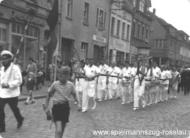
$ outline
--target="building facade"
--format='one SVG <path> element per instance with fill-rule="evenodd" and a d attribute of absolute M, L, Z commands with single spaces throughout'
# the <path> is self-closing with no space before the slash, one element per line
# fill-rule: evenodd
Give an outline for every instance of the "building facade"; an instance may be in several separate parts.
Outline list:
<path fill-rule="evenodd" d="M 95 62 L 100 62 L 104 61 L 106 53 L 108 37 L 108 29 L 110 17 L 109 18 L 110 13 L 109 12 L 110 0 L 65 0 L 63 1 L 62 2 L 62 16 L 61 33 L 62 39 L 61 52 L 62 58 L 64 62 L 69 62 L 72 58 L 88 60 L 92 60 Z"/>
<path fill-rule="evenodd" d="M 128 2 L 123 3 L 119 2 L 116 2 L 111 5 L 111 14 L 110 27 L 109 50 L 109 62 L 115 64 L 115 63 L 120 64 L 122 64 L 126 62 L 126 61 L 129 62 L 130 52 L 130 47 L 132 24 L 132 6 L 130 9 L 129 5 L 130 6 Z M 124 7 L 125 5 L 125 9 Z M 126 9 L 127 8 L 129 9 Z"/>
<path fill-rule="evenodd" d="M 151 29 L 152 17 L 150 12 L 149 9 L 151 6 L 151 1 L 149 0 L 130 0 L 133 5 L 134 8 L 133 21 L 132 31 L 131 44 L 132 61 L 134 62 L 135 58 L 135 55 L 139 55 L 149 56 L 150 50 L 150 37 Z"/>
<path fill-rule="evenodd" d="M 153 30 L 151 36 L 151 45 L 152 45 L 150 53 L 156 63 L 160 65 L 165 64 L 167 64 L 175 66 L 181 66 L 190 63 L 190 47 L 188 39 L 189 36 L 184 32 L 178 30 L 170 24 L 168 23 L 164 20 L 156 16 L 154 11 L 154 21 L 152 22 L 152 26 Z"/>
<path fill-rule="evenodd" d="M 29 57 L 31 57 L 36 61 L 43 67 L 45 67 L 46 62 L 44 48 L 43 50 L 44 42 L 44 32 L 47 27 L 46 20 L 46 19 L 48 12 L 48 8 L 50 8 L 50 6 L 47 1 L 48 0 L 37 0 L 39 1 L 31 0 L 4 0 L 0 5 L 0 50 L 5 49 L 7 49 L 11 51 L 16 55 L 16 53 L 20 53 L 18 54 L 18 58 L 24 70 L 25 68 L 29 61 L 28 62 Z"/>

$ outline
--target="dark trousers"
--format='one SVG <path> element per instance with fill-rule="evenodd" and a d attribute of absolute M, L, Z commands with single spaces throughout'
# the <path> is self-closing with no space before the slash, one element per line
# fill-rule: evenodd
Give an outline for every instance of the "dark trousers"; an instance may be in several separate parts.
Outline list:
<path fill-rule="evenodd" d="M 5 130 L 5 114 L 4 109 L 6 104 L 8 104 L 13 112 L 14 115 L 18 123 L 22 121 L 23 118 L 18 107 L 18 97 L 14 97 L 16 98 L 0 98 L 0 128 L 1 130 Z"/>

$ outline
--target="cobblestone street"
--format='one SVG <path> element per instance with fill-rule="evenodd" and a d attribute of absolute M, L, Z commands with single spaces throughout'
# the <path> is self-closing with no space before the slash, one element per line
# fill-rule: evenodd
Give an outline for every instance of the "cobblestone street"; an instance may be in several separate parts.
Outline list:
<path fill-rule="evenodd" d="M 125 138 L 152 138 L 156 137 L 156 136 L 142 136 L 144 135 L 136 136 L 132 136 L 120 135 L 116 136 L 100 135 L 94 135 L 93 130 L 142 130 L 177 130 L 190 130 L 190 96 L 183 97 L 181 94 L 177 100 L 171 100 L 167 102 L 161 103 L 136 111 L 132 111 L 132 105 L 121 105 L 119 100 L 105 101 L 98 104 L 95 110 L 91 110 L 85 113 L 78 112 L 75 105 L 71 104 L 71 112 L 70 121 L 67 126 L 65 131 L 64 138 L 110 138 L 114 137 Z M 6 133 L 2 134 L 6 138 L 54 138 L 54 125 L 50 130 L 50 122 L 45 121 L 45 115 L 42 109 L 42 103 L 44 103 L 44 99 L 38 99 L 35 104 L 26 106 L 23 102 L 18 103 L 25 118 L 24 126 L 19 130 L 16 129 L 16 124 L 15 119 L 10 111 L 10 109 L 7 105 L 6 110 L 7 114 L 6 121 Z M 157 136 L 157 137 L 162 138 L 185 138 L 188 136 L 184 136 L 168 135 L 169 136 L 163 135 L 165 136 Z"/>

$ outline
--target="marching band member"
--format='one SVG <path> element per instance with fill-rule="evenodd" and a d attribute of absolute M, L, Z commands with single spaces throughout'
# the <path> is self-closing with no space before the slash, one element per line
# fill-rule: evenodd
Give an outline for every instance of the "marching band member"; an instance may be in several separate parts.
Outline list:
<path fill-rule="evenodd" d="M 110 99 L 115 98 L 116 98 L 118 94 L 117 95 L 118 85 L 118 78 L 120 73 L 120 69 L 115 65 L 112 66 L 112 71 L 110 73 L 111 77 L 109 77 L 109 91 Z"/>
<path fill-rule="evenodd" d="M 117 80 L 113 77 L 109 76 L 113 74 L 114 75 L 112 72 L 113 72 L 113 64 L 112 67 L 110 66 L 107 68 L 108 82 L 107 81 L 108 85 L 107 83 L 108 87 L 108 99 L 112 99 L 113 97 L 114 91 L 112 90 L 116 87 L 115 83 Z"/>
<path fill-rule="evenodd" d="M 106 75 L 106 70 L 105 65 L 104 67 L 101 63 L 99 66 L 99 73 L 100 75 L 98 77 L 98 81 L 97 86 L 98 84 L 97 89 L 97 95 L 98 101 L 102 101 L 105 96 L 106 90 L 106 76 L 102 76 L 105 75 Z"/>
<path fill-rule="evenodd" d="M 144 78 L 145 74 L 145 70 L 144 67 L 140 68 L 141 64 L 141 61 L 138 60 L 137 67 L 137 71 L 134 82 L 134 102 L 133 109 L 135 110 L 139 109 L 140 105 L 139 106 L 140 99 L 144 93 L 145 87 L 145 82 Z"/>
<path fill-rule="evenodd" d="M 177 98 L 177 94 L 178 86 L 180 75 L 176 68 L 173 68 L 172 73 L 172 78 L 171 82 L 172 80 L 171 85 L 171 92 L 172 98 Z"/>
<path fill-rule="evenodd" d="M 111 96 L 109 88 L 109 74 L 111 73 L 112 69 L 111 67 L 106 64 L 103 65 L 103 66 L 106 73 L 106 88 L 104 98 L 106 100 L 111 99 Z"/>
<path fill-rule="evenodd" d="M 83 110 L 82 109 L 82 101 L 83 93 L 85 90 L 86 84 L 85 77 L 85 73 L 84 68 L 85 64 L 82 60 L 79 65 L 78 64 L 77 69 L 75 73 L 75 84 L 76 94 L 78 101 L 78 103 L 79 111 Z"/>
<path fill-rule="evenodd" d="M 171 93 L 170 95 L 171 89 L 171 84 L 172 76 L 172 72 L 170 68 L 168 66 L 166 70 L 168 77 L 169 81 L 168 94 L 168 99 L 172 98 L 171 97 Z"/>
<path fill-rule="evenodd" d="M 160 69 L 154 61 L 153 66 L 153 79 L 155 82 L 155 86 L 154 91 L 155 95 L 155 99 L 154 103 L 158 103 L 159 101 L 160 94 L 159 81 L 161 73 L 161 70 Z"/>
<path fill-rule="evenodd" d="M 86 112 L 88 109 L 89 99 L 92 98 L 96 97 L 95 96 L 95 92 L 96 76 L 95 68 L 97 67 L 93 66 L 92 65 L 92 64 L 88 65 L 85 65 L 84 69 L 85 73 L 86 79 L 85 78 L 86 85 L 83 92 L 82 101 L 82 112 Z M 96 104 L 94 99 L 93 99 L 94 103 L 93 110 L 96 106 Z"/>
<path fill-rule="evenodd" d="M 153 99 L 152 101 L 153 97 L 153 92 L 151 90 L 151 81 L 153 74 L 153 70 L 151 61 L 150 60 L 149 66 L 145 79 L 146 86 L 147 100 L 147 105 L 151 105 L 153 103 Z"/>
<path fill-rule="evenodd" d="M 131 93 L 132 91 L 130 90 L 131 86 L 129 85 L 131 85 L 130 81 L 131 73 L 130 75 L 130 70 L 128 66 L 129 65 L 127 65 L 123 67 L 122 70 L 122 75 L 121 90 L 121 97 L 122 103 L 120 104 L 125 104 L 131 102 Z"/>
<path fill-rule="evenodd" d="M 116 79 L 117 77 L 116 87 L 117 85 L 115 92 L 115 98 L 120 98 L 121 96 L 121 78 L 122 74 L 121 65 L 119 66 L 115 66 L 114 69 L 117 75 Z"/>
<path fill-rule="evenodd" d="M 160 78 L 161 82 L 160 80 L 161 86 L 161 101 L 169 100 L 168 99 L 168 95 L 169 81 L 169 77 L 167 73 L 166 68 L 167 67 L 163 66 L 161 68 L 161 77 Z"/>

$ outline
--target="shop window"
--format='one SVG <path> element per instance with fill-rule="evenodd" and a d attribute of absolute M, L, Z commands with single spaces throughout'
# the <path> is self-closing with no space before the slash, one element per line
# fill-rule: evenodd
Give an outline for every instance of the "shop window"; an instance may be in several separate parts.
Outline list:
<path fill-rule="evenodd" d="M 88 43 L 84 42 L 82 42 L 81 45 L 81 50 L 83 54 L 85 59 L 89 58 L 88 57 Z"/>

